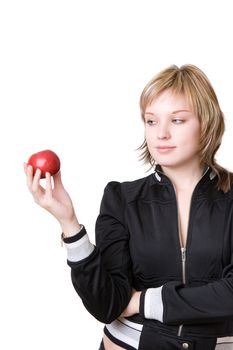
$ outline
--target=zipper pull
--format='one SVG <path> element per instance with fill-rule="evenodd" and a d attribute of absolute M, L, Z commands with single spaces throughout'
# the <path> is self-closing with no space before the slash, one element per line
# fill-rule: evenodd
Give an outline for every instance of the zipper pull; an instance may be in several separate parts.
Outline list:
<path fill-rule="evenodd" d="M 181 248 L 182 262 L 185 262 L 186 260 L 186 248 L 184 247 Z"/>
<path fill-rule="evenodd" d="M 181 247 L 181 253 L 182 269 L 182 281 L 185 286 L 186 283 L 186 270 L 185 272 L 186 268 L 186 249 L 185 247 Z"/>

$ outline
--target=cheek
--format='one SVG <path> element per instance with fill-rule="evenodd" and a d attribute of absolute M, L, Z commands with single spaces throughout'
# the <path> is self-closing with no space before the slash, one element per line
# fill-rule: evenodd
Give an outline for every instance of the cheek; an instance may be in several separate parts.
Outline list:
<path fill-rule="evenodd" d="M 155 138 L 153 134 L 151 133 L 145 133 L 145 139 L 147 144 L 147 148 L 148 148 L 150 154 L 152 155 L 152 154 L 154 155 L 155 150 L 154 145 L 155 147 Z"/>
<path fill-rule="evenodd" d="M 198 125 L 199 126 L 194 127 L 192 131 L 190 136 L 192 139 L 194 144 L 199 145 L 200 139 L 200 126 Z"/>
<path fill-rule="evenodd" d="M 190 129 L 183 133 L 183 138 L 182 138 L 182 134 L 180 139 L 184 139 L 182 143 L 189 149 L 198 149 L 200 140 L 200 128 L 196 126 L 191 129 Z"/>
<path fill-rule="evenodd" d="M 151 131 L 152 130 L 145 129 L 145 138 L 148 145 L 152 143 L 154 141 L 155 137 Z"/>

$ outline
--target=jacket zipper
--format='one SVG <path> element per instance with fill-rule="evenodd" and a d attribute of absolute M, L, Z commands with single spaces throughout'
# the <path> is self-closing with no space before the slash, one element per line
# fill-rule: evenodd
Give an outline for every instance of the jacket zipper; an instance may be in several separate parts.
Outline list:
<path fill-rule="evenodd" d="M 185 286 L 186 282 L 186 246 L 183 246 L 181 234 L 180 223 L 178 208 L 178 202 L 177 204 L 177 210 L 178 228 L 178 233 L 180 242 L 181 252 L 182 271 L 182 282 Z M 180 324 L 178 330 L 178 336 L 181 336 L 182 331 L 183 327 L 183 324 Z M 193 194 L 192 194 L 190 206 L 189 216 L 188 223 L 188 228 L 189 226 L 190 216 Z M 209 167 L 204 171 L 204 172 L 201 178 L 198 183 L 199 183 L 206 173 L 208 171 Z M 176 200 L 177 198 L 177 194 L 175 186 L 173 184 L 174 192 L 175 190 Z M 188 231 L 186 241 L 187 242 L 188 235 Z M 194 194 L 194 191 L 193 192 Z"/>
<path fill-rule="evenodd" d="M 178 232 L 180 244 L 181 252 L 182 271 L 182 283 L 185 284 L 186 284 L 186 247 L 183 246 L 182 241 L 180 225 L 180 222 L 178 209 L 177 196 L 176 188 L 175 188 L 174 184 L 172 184 L 173 186 L 176 198 L 177 208 L 177 212 L 178 228 Z M 182 331 L 183 327 L 183 324 L 180 324 L 178 328 L 178 336 L 181 336 Z M 193 194 L 196 188 L 196 186 L 192 194 L 190 206 L 189 217 L 188 224 L 188 228 L 189 226 L 190 216 Z M 210 167 L 207 167 L 201 177 L 198 183 L 200 182 L 207 172 L 209 168 Z M 187 244 L 188 233 L 187 231 L 187 235 L 186 242 Z"/>
<path fill-rule="evenodd" d="M 177 224 L 178 229 L 178 233 L 180 245 L 181 253 L 182 272 L 182 283 L 185 284 L 186 282 L 186 261 L 186 247 L 183 246 L 182 238 L 181 234 L 180 221 L 178 208 L 177 195 L 176 189 L 174 185 L 173 186 L 176 198 L 177 214 L 178 226 Z M 181 336 L 182 331 L 183 327 L 183 324 L 180 324 L 178 328 L 178 336 Z M 187 239 L 186 240 L 187 242 Z"/>

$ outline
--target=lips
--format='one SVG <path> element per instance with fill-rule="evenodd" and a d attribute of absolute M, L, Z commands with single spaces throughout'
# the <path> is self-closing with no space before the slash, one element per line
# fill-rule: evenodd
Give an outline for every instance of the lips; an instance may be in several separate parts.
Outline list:
<path fill-rule="evenodd" d="M 174 146 L 158 146 L 156 147 L 155 147 L 158 153 L 161 154 L 169 154 L 174 150 L 175 150 L 176 147 Z"/>
<path fill-rule="evenodd" d="M 174 146 L 156 146 L 157 149 L 165 150 L 168 149 L 173 149 L 176 147 Z"/>

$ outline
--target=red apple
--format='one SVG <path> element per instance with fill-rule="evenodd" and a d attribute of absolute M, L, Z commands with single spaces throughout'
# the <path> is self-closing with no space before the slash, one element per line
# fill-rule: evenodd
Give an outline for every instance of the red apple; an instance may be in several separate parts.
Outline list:
<path fill-rule="evenodd" d="M 56 174 L 60 169 L 60 160 L 58 156 L 53 151 L 49 150 L 45 150 L 39 152 L 32 155 L 31 156 L 28 161 L 28 165 L 31 165 L 33 168 L 33 175 L 38 167 L 42 172 L 41 175 L 41 178 L 45 178 L 45 173 L 48 172 L 52 175 Z"/>

